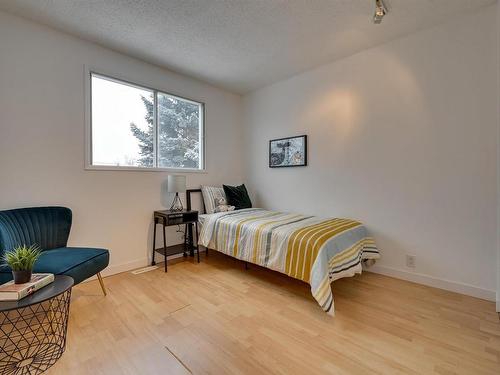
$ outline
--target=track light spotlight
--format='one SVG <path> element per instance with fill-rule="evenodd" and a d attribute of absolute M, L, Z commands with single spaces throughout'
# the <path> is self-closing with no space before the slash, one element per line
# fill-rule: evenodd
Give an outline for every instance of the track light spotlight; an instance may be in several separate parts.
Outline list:
<path fill-rule="evenodd" d="M 375 0 L 375 13 L 373 18 L 373 22 L 376 24 L 380 24 L 382 21 L 383 17 L 387 14 L 387 10 L 382 0 Z"/>

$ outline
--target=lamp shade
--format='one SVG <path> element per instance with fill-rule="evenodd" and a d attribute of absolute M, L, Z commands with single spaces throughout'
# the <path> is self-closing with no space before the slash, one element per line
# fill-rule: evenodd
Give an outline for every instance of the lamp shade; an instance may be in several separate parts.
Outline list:
<path fill-rule="evenodd" d="M 181 175 L 168 175 L 167 186 L 168 192 L 170 193 L 185 192 L 186 190 L 186 177 Z"/>

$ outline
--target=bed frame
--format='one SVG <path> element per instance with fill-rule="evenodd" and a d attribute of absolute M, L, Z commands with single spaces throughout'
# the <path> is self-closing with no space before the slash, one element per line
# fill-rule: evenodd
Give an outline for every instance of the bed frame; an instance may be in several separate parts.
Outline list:
<path fill-rule="evenodd" d="M 199 189 L 187 189 L 186 192 L 186 208 L 188 211 L 192 210 L 192 202 L 191 195 L 197 193 L 201 194 L 203 190 Z M 187 239 L 188 243 L 190 246 L 190 248 L 194 246 L 193 227 L 193 223 L 191 223 L 187 225 Z M 203 199 L 203 196 L 201 199 L 202 205 L 202 209 L 199 213 L 205 213 L 206 211 Z M 206 254 L 208 255 L 208 247 L 206 250 Z"/>
<path fill-rule="evenodd" d="M 197 193 L 202 193 L 202 190 L 200 189 L 187 189 L 186 192 L 186 197 L 187 211 L 192 210 L 192 204 L 191 195 Z M 203 214 L 206 211 L 204 203 L 203 198 L 201 199 L 203 210 Z"/>

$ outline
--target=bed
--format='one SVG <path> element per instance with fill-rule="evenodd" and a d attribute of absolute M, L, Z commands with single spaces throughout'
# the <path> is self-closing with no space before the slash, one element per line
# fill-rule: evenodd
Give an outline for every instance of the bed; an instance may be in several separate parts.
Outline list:
<path fill-rule="evenodd" d="M 335 311 L 333 295 L 330 284 L 335 280 L 345 277 L 349 277 L 362 272 L 362 263 L 373 263 L 380 255 L 373 238 L 369 236 L 365 226 L 356 220 L 337 218 L 322 218 L 314 216 L 267 210 L 259 208 L 248 208 L 239 210 L 199 215 L 201 227 L 198 243 L 207 248 L 215 250 L 238 259 L 271 269 L 308 283 L 311 287 L 311 293 L 323 310 L 333 316 Z M 188 195 L 188 209 L 191 209 L 191 194 L 201 190 L 189 190 Z"/>

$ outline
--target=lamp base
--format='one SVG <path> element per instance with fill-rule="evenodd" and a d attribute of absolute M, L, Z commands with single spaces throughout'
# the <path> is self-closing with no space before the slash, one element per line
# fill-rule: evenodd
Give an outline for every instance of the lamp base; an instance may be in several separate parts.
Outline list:
<path fill-rule="evenodd" d="M 177 192 L 170 208 L 170 211 L 183 211 L 184 208 L 183 207 L 182 202 Z"/>

